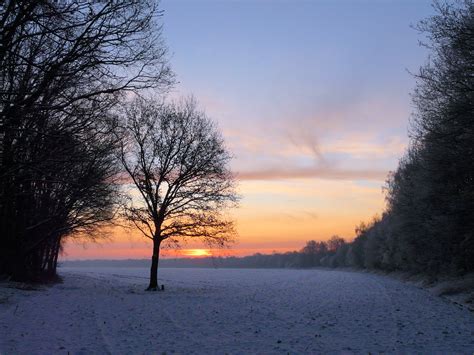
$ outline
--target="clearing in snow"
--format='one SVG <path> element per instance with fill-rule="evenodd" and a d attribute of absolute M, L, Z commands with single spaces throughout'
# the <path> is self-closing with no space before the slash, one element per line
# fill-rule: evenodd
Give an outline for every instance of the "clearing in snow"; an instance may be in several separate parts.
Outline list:
<path fill-rule="evenodd" d="M 353 272 L 317 270 L 189 269 L 159 269 L 160 282 L 165 284 L 166 292 L 146 292 L 148 268 L 93 268 L 60 268 L 65 283 L 34 291 L 13 289 L 4 284 L 0 286 L 0 353 L 113 353 L 242 353 L 320 353 L 337 352 L 360 353 L 375 352 L 472 353 L 474 349 L 474 314 L 426 291 L 383 276 Z"/>

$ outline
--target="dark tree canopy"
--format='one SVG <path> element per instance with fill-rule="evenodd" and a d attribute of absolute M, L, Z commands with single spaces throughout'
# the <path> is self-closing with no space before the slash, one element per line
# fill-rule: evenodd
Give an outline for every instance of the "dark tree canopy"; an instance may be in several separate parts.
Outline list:
<path fill-rule="evenodd" d="M 114 109 L 125 92 L 151 88 L 164 88 L 172 82 L 172 75 L 166 61 L 166 50 L 161 40 L 161 29 L 156 23 L 160 14 L 154 1 L 140 0 L 96 1 L 8 0 L 0 3 L 0 235 L 1 253 L 0 272 L 21 279 L 33 279 L 45 272 L 54 274 L 62 238 L 74 232 L 90 232 L 94 227 L 112 218 L 116 192 L 113 180 L 118 167 L 114 151 L 117 147 L 116 136 L 112 133 L 116 126 Z"/>
<path fill-rule="evenodd" d="M 431 52 L 430 61 L 416 74 L 417 84 L 413 97 L 416 108 L 411 127 L 412 141 L 409 150 L 389 184 L 389 209 L 396 224 L 393 230 L 400 240 L 399 261 L 406 260 L 407 267 L 422 271 L 429 270 L 436 272 L 464 272 L 474 270 L 474 82 L 474 3 L 469 0 L 455 3 L 434 3 L 438 14 L 420 23 L 418 29 L 427 36 L 427 46 Z"/>

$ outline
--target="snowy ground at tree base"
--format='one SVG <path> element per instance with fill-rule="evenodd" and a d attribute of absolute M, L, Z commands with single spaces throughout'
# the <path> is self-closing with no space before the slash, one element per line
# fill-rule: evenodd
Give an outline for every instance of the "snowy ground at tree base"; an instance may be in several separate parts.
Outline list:
<path fill-rule="evenodd" d="M 165 292 L 145 292 L 148 270 L 140 268 L 94 268 L 60 268 L 64 283 L 35 290 L 19 290 L 6 283 L 0 284 L 0 354 L 69 353 L 127 354 L 156 353 L 246 354 L 369 353 L 474 353 L 474 314 L 424 290 L 386 277 L 365 273 L 319 270 L 185 269 L 160 269 L 160 284 L 165 283 Z"/>

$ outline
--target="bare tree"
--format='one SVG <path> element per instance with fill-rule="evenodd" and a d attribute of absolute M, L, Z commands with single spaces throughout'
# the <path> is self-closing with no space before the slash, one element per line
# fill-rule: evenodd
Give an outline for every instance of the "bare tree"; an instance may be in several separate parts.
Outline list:
<path fill-rule="evenodd" d="M 177 104 L 161 104 L 155 100 L 137 99 L 126 109 L 126 138 L 123 145 L 121 157 L 123 165 L 140 195 L 140 203 L 131 198 L 125 208 L 125 217 L 147 238 L 153 240 L 153 249 L 149 290 L 156 290 L 158 283 L 157 279 L 160 248 L 163 242 L 178 244 L 184 239 L 198 238 L 211 245 L 223 246 L 232 240 L 235 232 L 233 222 L 226 218 L 224 214 L 225 209 L 235 204 L 238 199 L 235 189 L 235 181 L 228 165 L 231 157 L 215 124 L 196 108 L 195 100 L 189 99 Z"/>
<path fill-rule="evenodd" d="M 223 139 L 213 122 L 196 109 L 196 103 L 191 99 L 175 104 L 161 104 L 155 100 L 137 99 L 126 109 L 125 139 L 123 144 L 121 158 L 124 167 L 141 197 L 139 202 L 131 198 L 125 208 L 125 217 L 147 238 L 153 241 L 153 248 L 149 290 L 157 290 L 157 277 L 160 248 L 163 242 L 179 244 L 182 239 L 198 238 L 211 245 L 223 246 L 232 240 L 235 233 L 233 222 L 226 218 L 224 214 L 225 209 L 235 204 L 238 199 L 235 189 L 235 181 L 228 165 L 231 157 L 225 147 Z"/>

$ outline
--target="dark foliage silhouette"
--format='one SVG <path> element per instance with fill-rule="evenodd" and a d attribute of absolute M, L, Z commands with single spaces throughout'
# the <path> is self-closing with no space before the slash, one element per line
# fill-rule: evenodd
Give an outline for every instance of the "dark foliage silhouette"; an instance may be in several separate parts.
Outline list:
<path fill-rule="evenodd" d="M 126 91 L 166 87 L 173 79 L 165 59 L 166 50 L 161 41 L 160 30 L 155 21 L 160 12 L 153 1 L 63 1 L 41 0 L 35 1 L 9 0 L 0 2 L 0 273 L 18 280 L 32 280 L 55 275 L 58 254 L 64 237 L 75 233 L 90 234 L 94 228 L 112 219 L 116 193 L 113 181 L 118 166 L 114 152 L 117 147 L 115 136 L 111 133 L 115 128 L 114 108 Z"/>

